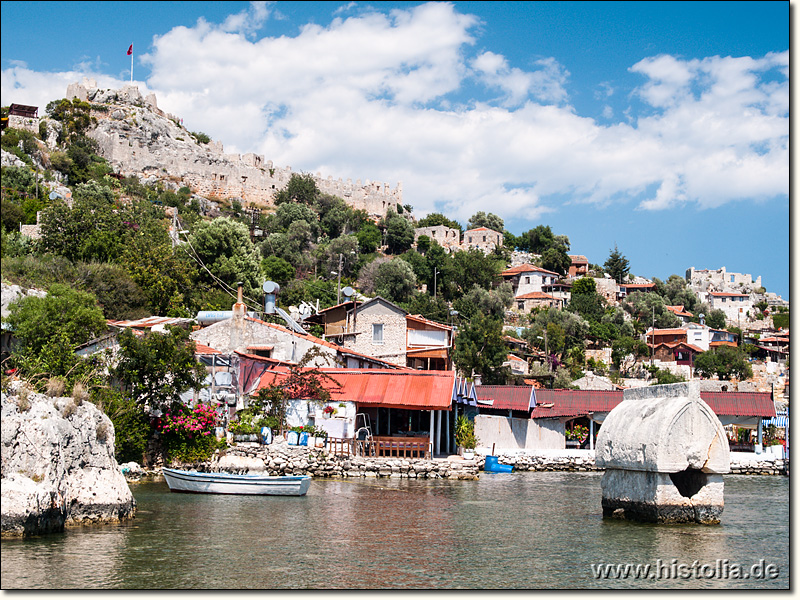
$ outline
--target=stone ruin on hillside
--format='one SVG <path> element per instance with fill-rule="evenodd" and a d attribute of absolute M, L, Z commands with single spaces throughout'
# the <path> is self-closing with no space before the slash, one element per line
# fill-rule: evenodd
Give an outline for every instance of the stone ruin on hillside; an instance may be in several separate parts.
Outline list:
<path fill-rule="evenodd" d="M 730 471 L 730 458 L 727 437 L 720 421 L 711 408 L 701 399 L 699 381 L 625 390 L 623 401 L 608 414 L 597 437 L 596 464 L 605 470 L 601 485 L 603 516 L 650 522 L 681 522 L 718 523 L 724 507 L 722 475 Z"/>

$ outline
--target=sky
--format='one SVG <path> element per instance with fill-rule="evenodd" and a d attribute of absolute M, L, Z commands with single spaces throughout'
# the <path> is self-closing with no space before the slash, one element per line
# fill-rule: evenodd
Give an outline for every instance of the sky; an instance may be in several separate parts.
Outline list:
<path fill-rule="evenodd" d="M 91 77 L 103 88 L 119 88 L 132 80 L 144 94 L 154 92 L 160 108 L 181 118 L 188 129 L 206 133 L 231 153 L 253 152 L 298 172 L 403 185 L 403 203 L 413 205 L 415 217 L 438 211 L 464 224 L 478 211 L 496 213 L 514 235 L 543 224 L 570 238 L 571 252 L 602 266 L 615 246 L 629 260 L 632 274 L 664 280 L 691 267 L 761 275 L 765 288 L 789 300 L 790 235 L 789 208 L 789 2 L 1 2 L 1 102 L 44 106 L 65 95 L 67 84 Z"/>

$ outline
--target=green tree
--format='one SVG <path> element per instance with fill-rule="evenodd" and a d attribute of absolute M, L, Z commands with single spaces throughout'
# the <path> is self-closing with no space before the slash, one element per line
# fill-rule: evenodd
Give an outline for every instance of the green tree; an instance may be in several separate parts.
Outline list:
<path fill-rule="evenodd" d="M 548 248 L 542 253 L 541 264 L 542 268 L 555 272 L 561 275 L 566 274 L 571 264 L 571 260 L 565 250 L 554 248 Z"/>
<path fill-rule="evenodd" d="M 313 178 L 310 174 L 292 174 L 286 187 L 275 194 L 275 204 L 280 205 L 289 202 L 297 202 L 309 206 L 313 206 L 319 197 L 320 192 Z"/>
<path fill-rule="evenodd" d="M 625 256 L 620 253 L 616 244 L 614 250 L 610 253 L 609 257 L 604 264 L 604 266 L 609 275 L 619 284 L 624 282 L 629 272 L 629 262 Z"/>
<path fill-rule="evenodd" d="M 453 358 L 454 364 L 464 376 L 469 377 L 480 375 L 484 384 L 491 384 L 504 383 L 508 373 L 502 367 L 502 363 L 507 359 L 508 349 L 503 336 L 503 321 L 479 313 L 461 327 L 456 337 Z"/>
<path fill-rule="evenodd" d="M 409 220 L 393 211 L 389 210 L 384 220 L 386 231 L 386 244 L 389 253 L 398 255 L 410 249 L 414 242 L 414 228 Z"/>
<path fill-rule="evenodd" d="M 357 231 L 356 236 L 358 240 L 360 251 L 365 254 L 370 254 L 375 252 L 382 241 L 382 237 L 380 229 L 372 223 L 368 222 L 361 226 L 361 228 Z"/>
<path fill-rule="evenodd" d="M 260 254 L 251 241 L 248 228 L 242 224 L 225 216 L 209 222 L 199 222 L 194 231 L 189 237 L 188 252 L 202 265 L 199 274 L 200 280 L 213 287 L 225 287 L 235 291 L 237 282 L 241 281 L 245 283 L 245 292 L 251 296 L 259 297 Z"/>
<path fill-rule="evenodd" d="M 703 377 L 710 378 L 715 375 L 722 380 L 729 380 L 735 378 L 739 380 L 745 380 L 753 377 L 752 368 L 748 362 L 746 353 L 739 347 L 721 346 L 697 355 L 694 360 L 695 372 Z"/>
<path fill-rule="evenodd" d="M 60 100 L 55 100 L 48 103 L 45 110 L 49 117 L 61 123 L 62 128 L 58 141 L 59 144 L 83 135 L 97 120 L 91 114 L 91 105 L 87 102 L 75 98 L 71 101 L 65 98 Z"/>
<path fill-rule="evenodd" d="M 469 230 L 481 227 L 485 227 L 501 233 L 504 231 L 504 223 L 502 218 L 492 213 L 486 213 L 482 211 L 477 211 L 469 220 L 467 227 Z"/>
<path fill-rule="evenodd" d="M 295 270 L 293 266 L 283 259 L 275 256 L 268 256 L 262 259 L 261 264 L 262 273 L 267 280 L 273 281 L 283 286 L 295 277 Z"/>
<path fill-rule="evenodd" d="M 626 336 L 622 336 L 612 342 L 612 361 L 615 367 L 624 375 L 635 362 L 638 357 L 643 357 L 649 354 L 648 346 L 643 341 Z"/>
<path fill-rule="evenodd" d="M 195 344 L 186 331 L 177 327 L 167 326 L 168 333 L 151 332 L 141 336 L 135 335 L 131 329 L 124 329 L 119 335 L 119 362 L 110 372 L 120 382 L 122 390 L 128 394 L 137 404 L 155 409 L 164 410 L 180 403 L 180 395 L 185 391 L 200 388 L 206 375 L 205 367 L 194 358 Z"/>
<path fill-rule="evenodd" d="M 726 315 L 722 310 L 718 309 L 713 309 L 706 317 L 706 324 L 713 329 L 717 329 L 721 330 L 725 328 L 726 320 Z"/>
<path fill-rule="evenodd" d="M 45 297 L 28 296 L 10 304 L 8 322 L 15 334 L 18 345 L 13 349 L 14 363 L 29 375 L 44 373 L 54 376 L 66 376 L 80 360 L 74 353 L 74 348 L 98 336 L 106 330 L 106 321 L 93 295 L 61 284 L 53 284 Z"/>
<path fill-rule="evenodd" d="M 390 261 L 380 264 L 376 272 L 374 285 L 376 293 L 385 298 L 394 302 L 405 302 L 410 299 L 416 287 L 417 282 L 415 274 L 408 263 L 397 256 Z"/>
<path fill-rule="evenodd" d="M 509 282 L 505 282 L 496 288 L 489 290 L 476 285 L 468 292 L 453 302 L 453 307 L 463 319 L 471 319 L 478 313 L 490 316 L 497 319 L 504 320 L 505 312 L 511 305 L 514 299 L 512 286 Z"/>
<path fill-rule="evenodd" d="M 452 229 L 456 229 L 461 233 L 463 233 L 463 229 L 460 223 L 454 220 L 452 220 L 440 213 L 431 213 L 418 221 L 417 227 L 421 228 L 426 227 L 430 227 L 443 225 Z"/>

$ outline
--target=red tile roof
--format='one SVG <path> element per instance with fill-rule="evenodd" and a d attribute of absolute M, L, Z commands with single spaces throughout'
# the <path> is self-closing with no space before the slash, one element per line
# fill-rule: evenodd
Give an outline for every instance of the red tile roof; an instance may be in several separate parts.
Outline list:
<path fill-rule="evenodd" d="M 739 293 L 717 292 L 709 292 L 709 295 L 717 297 L 749 297 L 749 294 L 743 293 Z"/>
<path fill-rule="evenodd" d="M 552 275 L 558 276 L 558 273 L 551 271 L 526 263 L 506 270 L 501 273 L 502 276 L 510 276 L 526 272 L 539 272 Z"/>
<path fill-rule="evenodd" d="M 531 292 L 526 294 L 520 295 L 515 297 L 516 300 L 535 299 L 543 299 L 554 300 L 555 298 L 554 296 L 541 292 Z"/>
<path fill-rule="evenodd" d="M 480 385 L 475 387 L 478 402 L 478 406 L 490 407 L 494 409 L 528 411 L 534 403 L 533 386 L 524 386 Z M 487 404 L 490 400 L 492 404 Z"/>
<path fill-rule="evenodd" d="M 319 369 L 337 383 L 324 378 L 321 383 L 331 394 L 333 400 L 340 401 L 355 401 L 359 407 L 385 407 L 418 410 L 449 410 L 455 383 L 455 373 L 451 371 L 432 371 L 363 369 Z M 288 371 L 269 371 L 262 375 L 255 390 L 283 381 L 288 375 Z"/>
<path fill-rule="evenodd" d="M 407 321 L 410 320 L 427 325 L 446 330 L 452 330 L 452 327 L 441 323 L 424 318 L 422 315 L 407 315 L 406 317 Z"/>
<path fill-rule="evenodd" d="M 209 346 L 195 342 L 195 354 L 204 355 L 221 354 L 221 352 Z"/>

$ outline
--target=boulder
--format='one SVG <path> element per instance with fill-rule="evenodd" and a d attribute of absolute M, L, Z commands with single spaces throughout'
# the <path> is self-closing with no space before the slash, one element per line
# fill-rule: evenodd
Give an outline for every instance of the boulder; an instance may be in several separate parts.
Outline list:
<path fill-rule="evenodd" d="M 125 478 L 114 457 L 114 426 L 105 414 L 87 401 L 76 404 L 72 398 L 55 398 L 23 391 L 21 396 L 18 388 L 2 396 L 2 536 L 26 536 L 63 530 L 65 526 L 99 523 L 117 522 L 134 516 L 136 504 Z"/>

